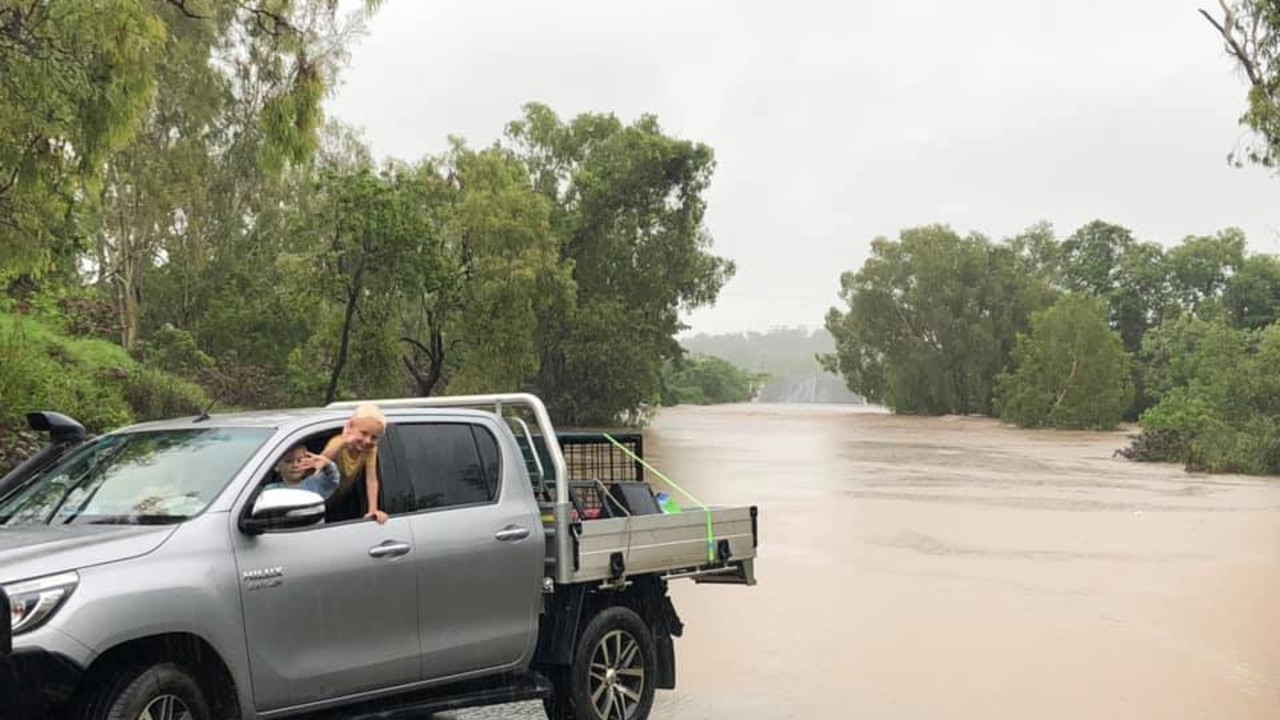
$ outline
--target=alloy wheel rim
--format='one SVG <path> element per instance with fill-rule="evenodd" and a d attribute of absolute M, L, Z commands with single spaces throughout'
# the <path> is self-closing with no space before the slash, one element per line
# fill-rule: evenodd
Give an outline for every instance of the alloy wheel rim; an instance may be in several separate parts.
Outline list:
<path fill-rule="evenodd" d="M 193 716 L 188 708 L 181 698 L 171 694 L 167 694 L 156 697 L 149 702 L 139 715 L 137 720 L 191 720 Z"/>
<path fill-rule="evenodd" d="M 595 716 L 600 720 L 629 720 L 635 716 L 643 696 L 645 685 L 644 659 L 639 644 L 631 634 L 623 630 L 613 630 L 605 635 L 597 644 L 593 652 L 588 672 L 589 697 Z"/>

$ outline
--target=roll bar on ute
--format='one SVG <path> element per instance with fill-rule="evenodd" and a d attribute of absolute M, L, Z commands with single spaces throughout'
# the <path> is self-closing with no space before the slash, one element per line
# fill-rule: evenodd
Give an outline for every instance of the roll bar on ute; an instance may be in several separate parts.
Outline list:
<path fill-rule="evenodd" d="M 568 530 L 570 515 L 568 475 L 564 456 L 545 405 L 539 397 L 530 393 L 489 394 L 399 398 L 331 402 L 325 408 L 336 409 L 353 409 L 363 404 L 372 404 L 382 408 L 479 408 L 490 409 L 502 419 L 505 408 L 522 408 L 531 412 L 544 442 L 553 467 L 555 483 L 555 497 L 553 505 L 553 514 L 555 529 L 556 581 L 567 584 L 572 578 L 573 559 Z"/>

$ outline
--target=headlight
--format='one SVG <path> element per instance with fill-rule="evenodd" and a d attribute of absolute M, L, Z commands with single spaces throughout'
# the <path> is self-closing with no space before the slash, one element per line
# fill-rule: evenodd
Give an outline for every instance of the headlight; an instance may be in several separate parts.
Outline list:
<path fill-rule="evenodd" d="M 71 593 L 78 583 L 78 573 L 70 572 L 21 582 L 5 586 L 5 590 L 9 597 L 12 634 L 16 635 L 34 629 L 52 615 Z"/>

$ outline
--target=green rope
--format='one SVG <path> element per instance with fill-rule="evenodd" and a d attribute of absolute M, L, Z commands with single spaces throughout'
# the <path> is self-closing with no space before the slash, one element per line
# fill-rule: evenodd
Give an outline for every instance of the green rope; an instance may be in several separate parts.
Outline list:
<path fill-rule="evenodd" d="M 660 478 L 705 511 L 708 561 L 714 563 L 716 559 L 712 518 L 710 509 L 699 500 L 621 443 L 607 433 L 601 433 L 604 437 L 630 457 Z"/>

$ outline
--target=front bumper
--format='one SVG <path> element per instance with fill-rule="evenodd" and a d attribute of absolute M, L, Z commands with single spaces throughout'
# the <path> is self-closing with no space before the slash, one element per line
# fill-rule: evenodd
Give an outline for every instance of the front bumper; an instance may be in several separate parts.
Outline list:
<path fill-rule="evenodd" d="M 0 720 L 24 720 L 48 717 L 49 710 L 66 702 L 72 695 L 83 673 L 83 668 L 65 655 L 39 648 L 27 647 L 14 648 L 9 623 L 0 618 Z M 9 603 L 4 591 L 0 588 L 0 607 L 7 607 Z"/>
<path fill-rule="evenodd" d="M 71 698 L 83 673 L 83 669 L 67 657 L 37 649 L 22 649 L 0 658 L 0 717 L 4 720 L 24 720 L 28 718 L 46 718 L 49 710 L 63 704 Z"/>

